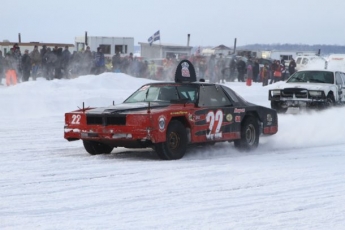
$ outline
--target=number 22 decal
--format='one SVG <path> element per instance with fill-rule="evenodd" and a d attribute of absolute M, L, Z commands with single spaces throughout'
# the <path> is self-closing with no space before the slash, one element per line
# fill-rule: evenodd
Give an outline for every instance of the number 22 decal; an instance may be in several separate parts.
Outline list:
<path fill-rule="evenodd" d="M 82 115 L 78 115 L 74 114 L 73 113 L 72 118 L 71 124 L 80 124 L 81 116 Z"/>
<path fill-rule="evenodd" d="M 223 120 L 223 114 L 222 110 L 217 110 L 215 114 L 213 111 L 209 111 L 207 115 L 206 116 L 206 122 L 210 124 L 209 125 L 208 131 L 206 134 L 206 138 L 209 139 L 213 140 L 214 139 L 222 138 L 222 132 L 220 132 L 221 127 Z M 213 125 L 215 125 L 216 122 L 216 127 Z M 215 127 L 215 131 L 214 128 L 214 126 Z"/>

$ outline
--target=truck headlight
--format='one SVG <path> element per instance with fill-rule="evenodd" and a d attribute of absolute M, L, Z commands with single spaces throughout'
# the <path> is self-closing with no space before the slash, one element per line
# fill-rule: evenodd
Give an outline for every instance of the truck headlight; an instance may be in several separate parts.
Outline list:
<path fill-rule="evenodd" d="M 322 95 L 322 91 L 309 91 L 309 95 L 312 97 L 321 97 Z"/>
<path fill-rule="evenodd" d="M 280 92 L 282 91 L 278 90 L 273 90 L 271 91 L 273 96 L 280 95 Z"/>

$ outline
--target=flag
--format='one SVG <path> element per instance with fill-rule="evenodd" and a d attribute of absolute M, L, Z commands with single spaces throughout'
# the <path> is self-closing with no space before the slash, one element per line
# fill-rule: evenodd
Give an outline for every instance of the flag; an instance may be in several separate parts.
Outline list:
<path fill-rule="evenodd" d="M 160 33 L 159 29 L 156 33 L 155 32 L 153 36 L 152 34 L 152 36 L 148 38 L 148 42 L 149 42 L 151 46 L 153 42 L 159 40 L 160 40 Z"/>

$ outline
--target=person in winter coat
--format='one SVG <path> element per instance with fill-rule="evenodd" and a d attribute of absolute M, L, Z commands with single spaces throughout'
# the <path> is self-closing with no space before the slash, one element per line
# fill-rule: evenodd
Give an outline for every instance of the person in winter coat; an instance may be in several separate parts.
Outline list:
<path fill-rule="evenodd" d="M 21 63 L 23 75 L 22 81 L 28 81 L 30 76 L 31 68 L 32 67 L 31 60 L 29 53 L 29 51 L 27 50 L 25 50 L 24 54 L 21 59 Z"/>
<path fill-rule="evenodd" d="M 210 60 L 209 60 L 207 69 L 209 78 L 209 82 L 212 83 L 216 83 L 216 66 L 217 68 L 216 64 L 215 55 L 213 55 L 215 54 L 211 55 Z"/>
<path fill-rule="evenodd" d="M 260 72 L 260 77 L 262 82 L 262 86 L 264 86 L 268 85 L 268 81 L 270 73 L 269 67 L 267 63 L 262 67 L 262 68 Z"/>
<path fill-rule="evenodd" d="M 296 69 L 296 63 L 294 59 L 292 58 L 289 64 L 288 69 L 290 76 L 296 72 L 295 67 Z"/>
<path fill-rule="evenodd" d="M 47 48 L 47 50 L 43 58 L 43 59 L 46 64 L 46 79 L 49 80 L 53 80 L 54 78 L 54 74 L 55 64 L 57 61 L 57 57 L 55 53 L 51 51 L 51 48 Z"/>
<path fill-rule="evenodd" d="M 244 77 L 246 70 L 246 64 L 241 58 L 237 63 L 238 78 L 238 82 L 244 82 Z"/>
<path fill-rule="evenodd" d="M 260 69 L 259 63 L 257 59 L 255 59 L 255 61 L 252 67 L 253 75 L 253 81 L 256 82 L 260 82 L 261 80 L 259 75 Z"/>
<path fill-rule="evenodd" d="M 9 86 L 12 84 L 12 85 L 16 85 L 17 83 L 17 74 L 16 70 L 17 66 L 16 67 L 17 63 L 14 57 L 12 57 L 11 53 L 7 53 L 5 57 L 4 66 L 5 73 L 6 77 L 6 85 Z"/>
<path fill-rule="evenodd" d="M 2 51 L 0 51 L 0 85 L 2 85 L 2 79 L 4 76 L 4 70 L 5 60 L 2 54 Z"/>
<path fill-rule="evenodd" d="M 69 64 L 71 56 L 71 52 L 67 49 L 70 47 L 66 46 L 65 45 L 65 49 L 62 51 L 61 60 L 61 67 L 63 70 L 63 74 L 64 78 L 68 79 L 69 77 Z"/>
<path fill-rule="evenodd" d="M 32 66 L 32 73 L 31 71 L 32 79 L 35 80 L 36 80 L 37 76 L 38 70 L 41 64 L 41 55 L 39 51 L 38 52 L 38 47 L 36 46 L 34 46 L 34 50 L 30 53 L 30 55 Z"/>
<path fill-rule="evenodd" d="M 98 47 L 97 50 L 97 52 L 95 56 L 95 74 L 97 75 L 103 73 L 105 70 L 105 58 L 101 47 Z"/>

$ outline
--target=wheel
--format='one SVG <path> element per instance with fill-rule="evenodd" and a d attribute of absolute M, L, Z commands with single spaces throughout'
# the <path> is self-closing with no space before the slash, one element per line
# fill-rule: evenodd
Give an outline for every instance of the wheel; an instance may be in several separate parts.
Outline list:
<path fill-rule="evenodd" d="M 260 134 L 259 129 L 259 125 L 257 120 L 258 119 L 252 116 L 250 116 L 245 118 L 241 125 L 241 138 L 237 140 L 233 141 L 236 148 L 243 151 L 248 151 L 257 148 L 259 141 L 259 136 Z"/>
<path fill-rule="evenodd" d="M 287 110 L 287 108 L 283 108 L 281 107 L 281 103 L 276 101 L 271 101 L 271 108 L 277 111 L 277 113 L 285 113 Z"/>
<path fill-rule="evenodd" d="M 83 140 L 83 144 L 85 149 L 88 153 L 92 155 L 105 154 L 110 154 L 113 149 L 114 148 L 110 146 L 99 142 L 93 141 Z"/>
<path fill-rule="evenodd" d="M 164 142 L 155 144 L 155 150 L 160 159 L 167 160 L 172 160 L 181 159 L 184 155 L 186 151 L 187 145 L 187 133 L 186 129 L 182 123 L 176 120 L 174 120 L 169 123 L 166 134 L 166 141 Z"/>
<path fill-rule="evenodd" d="M 326 106 L 325 104 L 326 108 L 327 108 L 331 107 L 335 105 L 335 100 L 333 95 L 331 94 L 329 94 L 326 99 Z"/>

